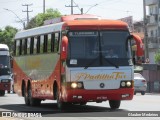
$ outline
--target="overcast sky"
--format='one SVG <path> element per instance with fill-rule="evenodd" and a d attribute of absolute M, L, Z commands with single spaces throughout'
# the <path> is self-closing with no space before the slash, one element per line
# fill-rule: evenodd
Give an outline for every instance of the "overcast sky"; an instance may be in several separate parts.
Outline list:
<path fill-rule="evenodd" d="M 78 9 L 82 8 L 84 9 L 84 13 L 92 14 L 101 16 L 102 18 L 113 19 L 118 19 L 123 18 L 129 16 L 133 16 L 133 20 L 136 21 L 142 20 L 143 18 L 143 0 L 74 0 L 74 5 L 78 4 L 77 5 L 80 7 L 74 7 L 74 14 L 80 14 L 80 10 Z M 15 16 L 17 15 L 20 19 L 25 20 L 26 20 L 27 14 L 26 12 L 21 12 L 23 11 L 21 10 L 26 11 L 27 7 L 21 5 L 27 4 L 31 4 L 33 5 L 29 6 L 29 11 L 34 11 L 29 13 L 29 17 L 31 18 L 38 14 L 43 12 L 43 0 L 0 0 L 0 27 L 2 30 L 5 26 L 10 25 L 14 27 L 16 27 L 20 29 L 24 27 L 23 26 L 21 22 L 18 23 L 19 19 Z M 58 9 L 61 13 L 62 15 L 66 15 L 71 14 L 71 10 L 70 7 L 65 7 L 65 5 L 70 5 L 71 1 L 72 0 L 45 0 L 46 5 L 46 9 L 49 8 Z M 6 9 L 12 10 L 11 11 L 7 11 L 3 9 L 5 8 Z"/>

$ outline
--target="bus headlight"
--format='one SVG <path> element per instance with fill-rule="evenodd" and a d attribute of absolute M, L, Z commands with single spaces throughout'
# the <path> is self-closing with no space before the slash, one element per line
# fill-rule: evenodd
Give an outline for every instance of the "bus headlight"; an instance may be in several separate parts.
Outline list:
<path fill-rule="evenodd" d="M 77 86 L 78 88 L 82 88 L 83 86 L 83 84 L 82 83 L 78 83 Z"/>
<path fill-rule="evenodd" d="M 124 87 L 125 87 L 125 82 L 121 82 L 121 86 Z"/>
<path fill-rule="evenodd" d="M 127 87 L 130 87 L 131 86 L 131 82 L 128 81 L 126 84 Z"/>
<path fill-rule="evenodd" d="M 129 88 L 133 87 L 133 82 L 131 81 L 121 81 L 120 86 L 122 88 Z"/>
<path fill-rule="evenodd" d="M 77 88 L 77 83 L 71 83 L 71 88 L 73 88 L 73 89 Z"/>
<path fill-rule="evenodd" d="M 70 84 L 72 89 L 83 89 L 83 82 L 74 82 Z"/>

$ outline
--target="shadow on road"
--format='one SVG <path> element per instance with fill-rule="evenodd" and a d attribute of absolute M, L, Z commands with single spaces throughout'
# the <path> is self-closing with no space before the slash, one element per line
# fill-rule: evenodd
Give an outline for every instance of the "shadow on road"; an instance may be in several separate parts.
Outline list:
<path fill-rule="evenodd" d="M 5 105 L 1 105 L 0 108 L 4 109 L 8 111 L 20 112 L 35 113 L 40 113 L 44 116 L 55 117 L 78 117 L 76 116 L 83 117 L 89 117 L 106 116 L 106 113 L 110 114 L 110 113 L 114 112 L 114 113 L 127 111 L 128 110 L 120 109 L 115 109 L 115 110 L 105 107 L 100 107 L 88 105 L 83 106 L 77 105 L 70 105 L 64 109 L 63 110 L 59 110 L 56 103 L 43 103 L 39 106 L 34 107 L 23 105 L 25 104 L 15 104 Z"/>

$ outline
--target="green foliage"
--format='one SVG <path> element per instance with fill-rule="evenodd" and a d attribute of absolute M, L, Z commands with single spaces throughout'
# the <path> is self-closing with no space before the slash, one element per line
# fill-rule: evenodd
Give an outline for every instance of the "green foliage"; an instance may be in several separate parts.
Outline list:
<path fill-rule="evenodd" d="M 54 18 L 62 16 L 61 15 L 61 14 L 56 8 L 55 10 L 50 8 L 51 9 L 47 9 L 46 12 L 47 13 L 40 13 L 31 19 L 29 23 L 27 25 L 25 29 L 28 29 L 36 27 L 42 26 L 45 20 L 53 19 Z"/>
<path fill-rule="evenodd" d="M 10 26 L 6 26 L 4 30 L 1 30 L 0 28 L 0 43 L 3 44 L 7 44 L 9 47 L 11 52 L 12 49 L 11 46 L 12 48 L 14 41 L 14 37 L 18 30 L 17 29 Z"/>
<path fill-rule="evenodd" d="M 158 63 L 160 62 L 160 51 L 159 49 L 157 53 L 156 51 L 155 58 L 155 62 Z"/>

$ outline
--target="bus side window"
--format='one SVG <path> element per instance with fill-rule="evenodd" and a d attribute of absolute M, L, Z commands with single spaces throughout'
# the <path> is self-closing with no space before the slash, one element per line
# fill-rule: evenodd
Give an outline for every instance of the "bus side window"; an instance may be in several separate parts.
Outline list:
<path fill-rule="evenodd" d="M 30 46 L 31 38 L 27 38 L 27 54 L 30 54 Z"/>
<path fill-rule="evenodd" d="M 60 33 L 55 33 L 55 37 L 54 41 L 55 39 L 54 44 L 54 52 L 58 52 L 59 48 L 59 45 Z"/>
<path fill-rule="evenodd" d="M 16 39 L 14 42 L 14 49 L 13 47 L 14 51 L 13 55 L 16 56 L 16 50 L 17 52 L 16 48 L 17 50 L 16 43 Z"/>
<path fill-rule="evenodd" d="M 33 45 L 34 43 L 33 48 L 33 54 L 36 54 L 37 52 L 37 36 L 35 36 L 34 39 L 34 41 Z"/>
<path fill-rule="evenodd" d="M 43 52 L 46 53 L 47 51 L 48 38 L 48 35 L 44 35 L 44 47 Z"/>
<path fill-rule="evenodd" d="M 20 42 L 19 47 L 19 55 L 22 55 L 22 40 L 18 41 Z"/>
<path fill-rule="evenodd" d="M 16 40 L 16 56 L 19 56 L 20 42 L 20 40 Z"/>
<path fill-rule="evenodd" d="M 55 40 L 55 35 L 54 32 L 51 36 L 51 52 L 54 52 L 54 46 L 55 42 L 54 44 Z"/>
<path fill-rule="evenodd" d="M 41 35 L 40 38 L 40 53 L 43 53 L 44 45 L 43 46 L 44 42 L 44 35 Z"/>
<path fill-rule="evenodd" d="M 23 39 L 25 40 L 24 45 L 24 55 L 28 54 L 27 53 L 27 38 Z"/>
<path fill-rule="evenodd" d="M 37 52 L 39 55 L 40 51 L 40 36 L 37 36 L 37 47 L 36 45 L 37 49 Z"/>
<path fill-rule="evenodd" d="M 30 54 L 33 54 L 34 44 L 34 37 L 31 37 L 30 46 Z"/>
<path fill-rule="evenodd" d="M 49 54 L 51 51 L 51 34 L 48 34 L 48 47 L 47 45 L 48 50 L 47 50 Z"/>
<path fill-rule="evenodd" d="M 20 40 L 22 41 L 21 52 L 22 50 L 21 54 L 24 55 L 25 47 L 25 39 Z"/>

